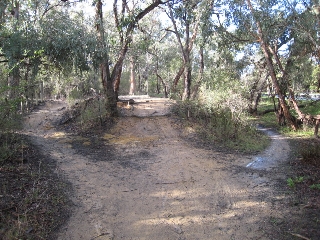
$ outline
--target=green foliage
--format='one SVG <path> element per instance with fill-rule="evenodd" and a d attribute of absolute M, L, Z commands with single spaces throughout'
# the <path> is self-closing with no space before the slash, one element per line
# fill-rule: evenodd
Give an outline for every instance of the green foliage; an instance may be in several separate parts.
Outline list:
<path fill-rule="evenodd" d="M 91 98 L 82 102 L 76 106 L 77 110 L 79 114 L 77 118 L 76 119 L 77 124 L 79 125 L 82 131 L 85 131 L 89 129 L 93 126 L 95 126 L 99 124 L 102 125 L 107 120 L 106 118 L 108 115 L 108 110 L 105 108 L 106 104 L 106 99 L 98 98 Z"/>
<path fill-rule="evenodd" d="M 246 111 L 246 100 L 242 98 L 239 94 L 233 94 L 229 92 L 223 92 L 211 91 L 202 89 L 200 101 L 196 102 L 192 101 L 180 102 L 172 111 L 182 118 L 187 120 L 191 123 L 196 125 L 199 135 L 210 142 L 216 143 L 229 148 L 245 152 L 254 152 L 262 150 L 268 145 L 269 141 L 267 137 L 257 132 L 255 128 L 250 125 Z"/>
<path fill-rule="evenodd" d="M 51 11 L 41 23 L 42 33 L 41 39 L 45 50 L 45 54 L 50 62 L 52 62 L 60 69 L 64 70 L 64 74 L 68 74 L 73 68 L 82 71 L 90 70 L 87 61 L 88 61 L 87 57 L 90 52 L 95 52 L 95 37 L 88 32 L 83 24 L 81 24 L 81 19 L 73 18 L 72 20 L 67 13 L 55 11 Z M 94 53 L 92 56 L 98 58 Z"/>
<path fill-rule="evenodd" d="M 305 104 L 305 107 L 301 108 L 301 110 L 305 113 L 311 114 L 312 115 L 316 115 L 320 114 L 320 101 L 314 102 L 308 101 L 304 101 L 301 103 Z"/>
<path fill-rule="evenodd" d="M 21 127 L 21 114 L 19 114 L 17 110 L 17 106 L 19 102 L 19 99 L 9 100 L 5 97 L 4 93 L 6 92 L 7 88 L 0 88 L 0 111 L 1 115 L 0 122 L 0 163 L 10 159 L 12 155 L 19 146 L 16 141 L 15 135 L 13 133 Z"/>
<path fill-rule="evenodd" d="M 9 133 L 0 133 L 0 140 L 1 138 L 0 145 L 0 165 L 8 161 L 12 161 L 14 159 L 12 158 L 21 148 L 21 142 L 19 142 L 17 141 L 17 137 L 15 134 Z"/>
<path fill-rule="evenodd" d="M 295 186 L 295 183 L 293 179 L 292 178 L 288 178 L 287 181 L 287 185 L 292 188 Z"/>
<path fill-rule="evenodd" d="M 310 187 L 311 189 L 320 190 L 320 184 L 318 183 L 319 184 L 314 184 L 310 185 Z"/>
<path fill-rule="evenodd" d="M 7 78 L 8 74 L 7 69 L 0 65 L 0 115 L 1 113 L 0 122 L 0 165 L 6 161 L 10 160 L 16 149 L 19 148 L 19 143 L 18 143 L 15 135 L 15 131 L 20 129 L 21 121 L 21 114 L 18 113 L 18 107 L 20 103 L 19 98 L 13 99 L 8 99 L 9 92 L 13 89 L 7 86 Z"/>
<path fill-rule="evenodd" d="M 304 177 L 300 176 L 301 177 L 289 178 L 287 180 L 287 185 L 292 188 L 293 188 L 297 185 L 295 184 L 302 183 L 304 181 Z"/>

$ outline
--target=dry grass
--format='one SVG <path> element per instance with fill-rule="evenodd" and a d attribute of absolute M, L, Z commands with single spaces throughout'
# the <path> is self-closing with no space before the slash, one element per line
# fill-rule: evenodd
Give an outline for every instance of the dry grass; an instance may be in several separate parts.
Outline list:
<path fill-rule="evenodd" d="M 0 179 L 1 183 L 0 194 L 0 238 L 5 240 L 18 239 L 47 239 L 54 238 L 54 233 L 68 217 L 68 214 L 70 205 L 65 190 L 69 189 L 68 184 L 62 181 L 53 171 L 55 163 L 44 157 L 40 154 L 36 148 L 29 144 L 27 140 L 22 136 L 15 136 L 16 142 L 10 144 L 19 146 L 10 157 L 1 162 L 0 171 Z"/>

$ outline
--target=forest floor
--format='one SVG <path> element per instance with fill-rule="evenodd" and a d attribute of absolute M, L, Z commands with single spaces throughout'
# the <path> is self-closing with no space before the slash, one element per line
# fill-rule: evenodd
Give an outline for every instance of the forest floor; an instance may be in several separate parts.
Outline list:
<path fill-rule="evenodd" d="M 70 183 L 73 189 L 68 194 L 73 203 L 72 214 L 65 224 L 52 237 L 53 239 L 70 240 L 83 239 L 88 240 L 101 239 L 240 239 L 320 239 L 320 206 L 319 195 L 308 195 L 310 192 L 298 192 L 287 185 L 287 178 L 298 176 L 296 164 L 292 164 L 289 140 L 267 129 L 262 129 L 272 137 L 270 148 L 255 156 L 215 149 L 214 144 L 205 143 L 198 139 L 194 130 L 190 127 L 182 127 L 180 120 L 168 114 L 172 102 L 161 99 L 136 99 L 134 106 L 118 105 L 122 114 L 112 125 L 107 127 L 99 126 L 79 135 L 66 125 L 59 125 L 63 112 L 68 108 L 64 101 L 48 101 L 26 118 L 24 132 L 46 157 L 56 162 L 54 172 Z M 66 220 L 61 216 L 62 223 Z"/>

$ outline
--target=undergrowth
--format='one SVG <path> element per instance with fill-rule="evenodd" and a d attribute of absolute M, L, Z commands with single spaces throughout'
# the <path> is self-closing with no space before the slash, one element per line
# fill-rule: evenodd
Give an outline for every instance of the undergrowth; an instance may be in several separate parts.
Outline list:
<path fill-rule="evenodd" d="M 301 157 L 301 160 L 305 163 L 315 166 L 320 168 L 320 141 L 311 141 L 306 140 L 301 143 L 299 148 L 298 153 Z"/>
<path fill-rule="evenodd" d="M 1 114 L 0 123 L 0 224 L 0 239 L 6 240 L 17 239 L 48 239 L 57 228 L 62 224 L 61 219 L 67 219 L 68 211 L 68 200 L 63 190 L 67 185 L 57 177 L 53 172 L 53 167 L 48 165 L 53 163 L 41 156 L 36 148 L 32 146 L 24 136 L 16 133 L 21 127 L 22 116 L 19 112 L 17 106 L 18 101 L 14 100 L 10 101 L 5 98 L 0 98 L 0 110 Z"/>
<path fill-rule="evenodd" d="M 80 132 L 85 132 L 93 127 L 100 126 L 111 120 L 108 116 L 109 116 L 108 112 L 106 108 L 106 99 L 98 97 L 92 97 L 94 98 L 89 98 L 71 105 L 69 110 L 65 112 L 61 119 L 60 124 L 71 123 L 73 130 L 75 130 L 79 133 Z"/>
<path fill-rule="evenodd" d="M 20 128 L 21 124 L 21 114 L 18 113 L 17 108 L 17 100 L 8 100 L 5 98 L 0 98 L 0 114 L 1 112 L 0 123 L 0 164 L 4 161 L 10 158 L 15 151 L 20 146 L 17 143 L 16 135 L 13 133 Z"/>
<path fill-rule="evenodd" d="M 236 114 L 231 111 L 231 109 L 224 107 L 216 107 L 205 105 L 200 102 L 192 101 L 179 102 L 172 109 L 173 113 L 184 119 L 186 124 L 191 124 L 196 127 L 197 132 L 205 141 L 209 142 L 214 146 L 221 146 L 246 153 L 256 152 L 265 149 L 269 142 L 268 138 L 262 134 L 261 134 L 251 125 L 250 125 L 246 116 L 241 114 Z"/>
<path fill-rule="evenodd" d="M 15 135 L 15 140 L 14 145 L 17 146 L 10 156 L 1 162 L 0 169 L 0 179 L 1 183 L 0 192 L 0 239 L 6 240 L 17 239 L 50 239 L 54 233 L 64 222 L 68 217 L 70 205 L 66 193 L 64 189 L 69 189 L 68 184 L 59 179 L 53 171 L 55 163 L 41 156 L 36 148 L 29 144 L 27 139 L 20 135 Z M 3 138 L 0 142 L 2 145 Z"/>

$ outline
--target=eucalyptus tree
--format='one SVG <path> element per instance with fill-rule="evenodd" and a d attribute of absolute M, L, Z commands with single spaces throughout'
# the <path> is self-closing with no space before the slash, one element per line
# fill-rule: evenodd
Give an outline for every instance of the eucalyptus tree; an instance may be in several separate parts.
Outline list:
<path fill-rule="evenodd" d="M 9 91 L 9 98 L 11 99 L 17 97 L 17 94 L 20 80 L 19 75 L 20 75 L 19 68 L 19 62 L 22 58 L 22 54 L 21 50 L 23 29 L 22 31 L 21 26 L 21 21 L 19 20 L 20 10 L 20 1 L 15 1 L 10 3 L 9 1 L 5 1 L 1 3 L 1 37 L 0 35 L 1 43 L 1 56 L 5 59 L 1 62 L 7 62 L 9 71 L 8 81 Z"/>
<path fill-rule="evenodd" d="M 54 1 L 34 0 L 32 1 L 17 1 L 6 4 L 5 14 L 9 11 L 10 15 L 6 14 L 2 20 L 1 29 L 1 52 L 2 62 L 6 64 L 8 75 L 8 85 L 12 86 L 8 96 L 12 98 L 19 97 L 30 86 L 35 85 L 34 80 L 42 67 L 48 69 L 49 64 L 59 71 L 64 71 L 65 74 L 75 69 L 87 70 L 87 45 L 86 41 L 91 38 L 86 37 L 86 30 L 81 22 L 72 17 L 66 4 L 61 1 Z"/>
<path fill-rule="evenodd" d="M 112 70 L 110 68 L 110 60 L 107 54 L 108 50 L 102 59 L 101 58 L 100 68 L 102 84 L 108 99 L 108 104 L 107 108 L 110 108 L 112 116 L 116 111 L 116 103 L 118 96 L 119 88 L 124 60 L 128 51 L 134 29 L 136 29 L 138 22 L 154 9 L 161 4 L 165 4 L 167 1 L 156 0 L 146 4 L 139 2 L 123 0 L 122 1 L 114 0 L 113 3 L 113 11 L 115 28 L 118 32 L 118 40 L 120 47 L 120 49 L 114 62 Z M 103 35 L 105 31 L 103 25 L 102 5 L 103 1 L 101 0 L 96 1 L 96 27 L 99 38 L 100 46 L 105 46 L 105 42 L 108 38 Z"/>
<path fill-rule="evenodd" d="M 303 2 L 305 9 L 302 13 L 295 13 L 299 16 L 296 20 L 296 24 L 292 27 L 292 32 L 296 40 L 292 50 L 293 56 L 297 56 L 300 58 L 299 61 L 304 63 L 304 65 L 310 64 L 310 59 L 312 58 L 312 62 L 315 66 L 315 73 L 320 65 L 320 46 L 319 33 L 320 27 L 319 23 L 320 17 L 320 5 L 319 1 L 315 0 L 316 1 L 305 1 Z M 315 82 L 311 81 L 311 84 L 315 86 L 317 92 L 319 92 L 320 86 L 320 75 L 316 73 L 314 77 Z M 301 63 L 300 71 L 305 69 Z M 308 69 L 310 73 L 310 68 L 308 68 Z M 308 86 L 308 83 L 304 84 Z M 310 86 L 311 88 L 314 86 Z"/>
<path fill-rule="evenodd" d="M 247 71 L 244 71 L 242 77 L 242 81 L 247 88 L 247 92 L 246 96 L 249 102 L 248 110 L 250 114 L 257 114 L 258 109 L 258 105 L 260 101 L 262 96 L 262 92 L 268 87 L 270 87 L 269 80 L 269 73 L 266 69 L 266 62 L 264 58 L 261 54 L 256 54 L 256 56 L 252 56 L 248 58 L 246 57 L 243 58 L 242 61 L 247 61 Z M 274 91 L 269 90 L 270 93 Z M 273 95 L 272 94 L 274 100 L 274 93 Z"/>
<path fill-rule="evenodd" d="M 298 55 L 294 49 L 298 47 L 300 41 L 296 29 L 301 18 L 308 9 L 304 5 L 305 1 L 276 1 L 270 0 L 258 1 L 245 0 L 241 1 L 226 1 L 228 4 L 225 14 L 226 18 L 226 26 L 235 25 L 237 30 L 234 35 L 226 31 L 226 36 L 233 40 L 243 42 L 257 46 L 259 46 L 266 62 L 266 66 L 274 87 L 279 98 L 279 110 L 278 114 L 279 118 L 284 117 L 288 123 L 293 129 L 297 129 L 297 123 L 291 114 L 286 99 L 287 93 L 291 87 L 290 79 L 288 74 L 293 63 Z M 288 54 L 281 54 L 281 49 L 286 49 Z"/>
<path fill-rule="evenodd" d="M 195 65 L 194 69 L 198 69 L 198 73 L 196 78 L 193 82 L 193 85 L 191 93 L 191 98 L 196 99 L 198 95 L 199 88 L 201 85 L 204 79 L 205 67 L 211 66 L 211 64 L 205 64 L 205 60 L 210 58 L 209 52 L 212 51 L 214 52 L 218 49 L 215 47 L 217 42 L 216 40 L 215 27 L 213 18 L 214 14 L 214 7 L 219 4 L 214 1 L 205 1 L 204 6 L 203 4 L 204 10 L 200 17 L 200 21 L 199 32 L 195 43 L 198 48 L 198 54 L 193 54 L 197 57 L 195 57 L 194 65 Z"/>
<path fill-rule="evenodd" d="M 130 45 L 129 55 L 136 61 L 136 68 L 138 75 L 138 89 L 143 90 L 143 86 L 148 86 L 148 90 L 147 92 L 159 94 L 163 92 L 165 97 L 168 97 L 170 86 L 170 78 L 166 77 L 169 71 L 167 65 L 174 60 L 175 57 L 166 58 L 166 62 L 162 60 L 166 57 L 166 46 L 167 44 L 171 51 L 176 47 L 172 45 L 172 39 L 168 36 L 170 35 L 166 30 L 166 25 L 164 22 L 162 11 L 158 9 L 149 14 L 139 22 L 136 32 L 135 30 L 133 36 L 134 41 Z"/>
<path fill-rule="evenodd" d="M 175 34 L 181 53 L 183 62 L 183 66 L 180 67 L 174 80 L 174 86 L 176 86 L 182 74 L 184 73 L 184 86 L 183 99 L 185 100 L 190 98 L 191 92 L 192 58 L 191 54 L 192 52 L 194 43 L 197 37 L 201 20 L 205 20 L 201 18 L 206 12 L 211 12 L 213 5 L 214 1 L 206 0 L 198 0 L 186 1 L 182 0 L 177 2 L 170 2 L 166 5 L 168 6 L 167 14 L 170 19 L 172 23 L 173 29 L 169 29 Z"/>

